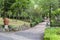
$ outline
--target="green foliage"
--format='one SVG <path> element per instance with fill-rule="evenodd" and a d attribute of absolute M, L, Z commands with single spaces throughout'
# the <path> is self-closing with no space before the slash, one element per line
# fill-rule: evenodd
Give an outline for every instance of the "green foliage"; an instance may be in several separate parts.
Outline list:
<path fill-rule="evenodd" d="M 29 26 L 34 27 L 37 23 L 36 22 L 33 22 L 29 24 L 31 25 Z"/>
<path fill-rule="evenodd" d="M 51 18 L 51 25 L 54 26 L 60 26 L 60 9 L 56 9 L 58 10 L 52 11 Z"/>
<path fill-rule="evenodd" d="M 32 20 L 31 23 L 32 27 L 33 27 L 37 24 L 43 21 L 43 18 L 41 17 L 34 17 L 34 18 L 30 20 Z"/>
<path fill-rule="evenodd" d="M 47 28 L 45 31 L 44 36 L 44 40 L 60 40 L 60 28 L 58 26 L 57 28 L 51 27 L 52 28 Z"/>
<path fill-rule="evenodd" d="M 21 16 L 26 18 L 27 17 L 29 16 L 28 13 L 24 12 L 23 13 L 22 11 Z"/>
<path fill-rule="evenodd" d="M 56 21 L 55 17 L 59 17 L 60 16 L 59 0 L 2 0 L 0 1 L 0 15 L 2 15 L 2 16 L 6 16 L 11 18 L 19 19 L 19 18 L 22 19 L 23 18 L 24 21 L 26 19 L 29 20 L 29 21 L 32 20 L 31 24 L 35 25 L 38 24 L 39 22 L 42 22 L 44 17 L 46 16 L 47 18 L 51 14 L 52 17 L 51 17 L 51 20 L 53 20 L 52 24 L 56 23 L 55 21 Z M 50 5 L 52 9 L 50 9 Z M 52 11 L 50 12 L 50 11 Z M 51 13 L 51 12 L 53 12 Z M 49 13 L 50 13 L 50 14 Z"/>
<path fill-rule="evenodd" d="M 13 3 L 16 1 L 14 0 L 4 0 L 4 11 L 8 11 Z"/>

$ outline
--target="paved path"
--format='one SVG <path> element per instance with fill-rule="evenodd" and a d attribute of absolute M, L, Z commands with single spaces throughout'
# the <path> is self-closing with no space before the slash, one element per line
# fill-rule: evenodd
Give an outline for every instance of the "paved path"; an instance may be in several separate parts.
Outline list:
<path fill-rule="evenodd" d="M 47 22 L 44 22 L 40 23 L 34 27 L 24 31 L 20 31 L 15 33 L 1 33 L 0 31 L 0 40 L 43 40 L 43 37 L 44 31 L 46 27 Z"/>

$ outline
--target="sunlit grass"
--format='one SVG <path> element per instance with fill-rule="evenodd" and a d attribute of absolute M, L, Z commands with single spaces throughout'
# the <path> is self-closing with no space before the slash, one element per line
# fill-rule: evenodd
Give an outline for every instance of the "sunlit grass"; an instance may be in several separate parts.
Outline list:
<path fill-rule="evenodd" d="M 25 22 L 25 24 L 30 26 L 30 24 L 31 23 L 20 20 L 13 19 L 9 19 L 9 25 L 20 26 L 18 25 L 23 25 Z M 3 20 L 4 19 L 0 18 L 0 25 L 3 25 Z"/>

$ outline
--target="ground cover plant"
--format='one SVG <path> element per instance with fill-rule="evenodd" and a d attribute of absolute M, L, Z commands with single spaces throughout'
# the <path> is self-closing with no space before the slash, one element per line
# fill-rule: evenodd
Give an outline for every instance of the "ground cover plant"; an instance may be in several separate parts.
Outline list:
<path fill-rule="evenodd" d="M 45 31 L 44 36 L 44 40 L 60 40 L 60 27 L 50 27 L 52 28 L 47 28 Z"/>

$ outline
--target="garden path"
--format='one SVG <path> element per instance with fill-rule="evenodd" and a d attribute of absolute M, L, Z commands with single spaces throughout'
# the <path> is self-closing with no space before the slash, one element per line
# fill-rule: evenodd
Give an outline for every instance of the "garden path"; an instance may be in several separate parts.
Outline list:
<path fill-rule="evenodd" d="M 21 31 L 13 33 L 4 33 L 0 32 L 0 40 L 43 40 L 44 32 L 44 31 L 46 27 L 47 22 L 44 22 L 40 23 L 34 27 L 24 31 Z"/>

